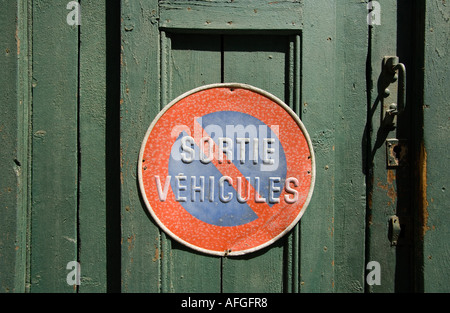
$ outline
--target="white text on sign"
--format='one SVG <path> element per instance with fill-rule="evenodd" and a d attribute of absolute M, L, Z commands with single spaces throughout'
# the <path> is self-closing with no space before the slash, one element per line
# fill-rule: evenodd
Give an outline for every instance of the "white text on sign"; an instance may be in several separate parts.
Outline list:
<path fill-rule="evenodd" d="M 171 159 L 176 163 L 188 166 L 194 162 L 196 170 L 189 175 L 185 174 L 186 167 L 181 168 L 165 177 L 154 176 L 160 202 L 166 201 L 170 185 L 177 202 L 218 202 L 227 203 L 233 200 L 242 203 L 249 202 L 275 204 L 283 200 L 288 204 L 292 204 L 298 201 L 300 193 L 294 188 L 299 187 L 299 180 L 295 177 L 280 176 L 280 156 L 285 156 L 278 139 L 279 125 L 271 125 L 269 129 L 268 125 L 241 124 L 220 126 L 215 124 L 207 124 L 204 129 L 201 125 L 202 117 L 194 119 L 193 133 L 188 126 L 178 125 L 172 128 L 171 137 L 176 140 L 171 153 Z M 203 173 L 203 167 L 213 165 L 218 167 L 228 166 L 232 169 L 214 176 Z M 248 170 L 246 176 L 238 171 L 244 167 Z M 282 190 L 286 191 L 282 197 Z"/>

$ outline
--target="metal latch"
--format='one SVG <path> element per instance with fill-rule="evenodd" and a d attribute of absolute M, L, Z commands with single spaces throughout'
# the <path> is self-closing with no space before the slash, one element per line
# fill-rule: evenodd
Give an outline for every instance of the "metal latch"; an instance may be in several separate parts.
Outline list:
<path fill-rule="evenodd" d="M 385 116 L 394 116 L 400 114 L 405 110 L 406 102 L 406 68 L 404 64 L 399 62 L 399 58 L 396 56 L 389 56 L 383 58 L 383 65 L 381 79 L 382 77 L 381 85 L 383 89 L 384 103 L 383 107 Z"/>
<path fill-rule="evenodd" d="M 401 140 L 394 138 L 391 139 L 386 139 L 386 159 L 388 168 L 393 168 L 405 166 L 407 165 L 407 159 L 408 151 L 407 140 Z"/>
<path fill-rule="evenodd" d="M 383 109 L 382 122 L 381 126 L 386 135 L 391 131 L 395 130 L 397 126 L 397 117 L 405 110 L 406 104 L 406 69 L 405 65 L 399 62 L 399 58 L 396 56 L 387 56 L 383 58 L 382 67 L 382 71 L 380 75 L 378 85 L 379 93 L 382 97 L 382 107 Z M 406 165 L 407 161 L 407 145 L 406 141 L 395 138 L 390 139 L 386 139 L 386 159 L 388 168 L 394 168 Z"/>
<path fill-rule="evenodd" d="M 400 222 L 398 216 L 394 215 L 395 216 L 391 216 L 389 220 L 389 232 L 388 236 L 391 243 L 391 246 L 395 246 L 398 244 L 398 240 L 400 236 L 401 230 Z"/>

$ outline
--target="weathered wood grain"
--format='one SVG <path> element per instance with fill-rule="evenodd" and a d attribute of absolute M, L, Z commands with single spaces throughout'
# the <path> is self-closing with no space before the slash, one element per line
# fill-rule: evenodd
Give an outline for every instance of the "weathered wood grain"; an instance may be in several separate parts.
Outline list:
<path fill-rule="evenodd" d="M 67 2 L 60 5 L 43 0 L 23 1 L 0 0 L 0 52 L 2 115 L 0 122 L 0 210 L 0 292 L 343 292 L 448 291 L 449 261 L 447 196 L 448 124 L 448 53 L 449 11 L 445 1 L 423 1 L 413 6 L 392 0 L 381 1 L 381 25 L 367 26 L 367 1 L 306 1 L 208 0 L 182 1 L 82 0 L 82 26 L 66 25 Z M 316 155 L 316 186 L 310 205 L 300 223 L 288 235 L 261 251 L 239 257 L 214 257 L 195 252 L 169 238 L 153 221 L 140 195 L 137 179 L 137 162 L 142 139 L 150 123 L 162 108 L 175 97 L 195 87 L 218 82 L 247 83 L 266 90 L 284 100 L 300 116 L 312 139 Z M 382 58 L 387 55 L 400 55 L 408 65 L 421 65 L 408 70 L 408 106 L 395 131 L 382 131 L 382 106 L 377 90 Z M 389 137 L 407 139 L 414 152 L 407 167 L 387 170 L 384 140 Z M 399 214 L 404 236 L 399 246 L 390 246 L 388 217 Z M 382 285 L 366 286 L 365 266 L 371 260 L 381 264 Z M 69 286 L 66 282 L 69 261 L 81 262 L 81 286 Z M 413 16 L 420 21 L 410 35 L 403 35 L 415 21 L 406 19 Z M 413 35 L 415 54 L 410 54 L 408 41 Z"/>
<path fill-rule="evenodd" d="M 284 100 L 286 91 L 285 87 L 288 83 L 287 67 L 289 54 L 289 42 L 287 36 L 227 35 L 224 39 L 224 82 L 235 82 L 249 84 L 267 91 Z M 284 246 L 287 238 L 283 238 L 278 242 L 259 252 L 236 258 L 224 258 L 223 267 L 223 292 L 282 292 L 284 285 Z"/>
<path fill-rule="evenodd" d="M 422 216 L 422 226 L 421 237 L 423 241 L 423 292 L 450 292 L 448 281 L 450 277 L 449 265 L 450 249 L 449 241 L 450 225 L 448 186 L 449 143 L 449 122 L 450 112 L 448 104 L 449 95 L 448 82 L 450 75 L 449 55 L 450 51 L 448 36 L 450 29 L 449 17 L 450 13 L 448 5 L 441 1 L 426 1 L 425 7 L 424 40 L 424 65 L 423 126 L 423 142 L 421 146 L 421 154 L 422 169 L 420 181 L 424 195 L 421 212 Z"/>
<path fill-rule="evenodd" d="M 366 104 L 367 100 L 365 67 L 367 60 L 368 39 L 366 19 L 367 13 L 365 4 L 357 1 L 336 1 L 336 37 L 329 39 L 335 42 L 336 52 L 336 93 L 334 117 L 336 125 L 335 132 L 335 182 L 334 216 L 332 234 L 334 241 L 334 291 L 339 292 L 363 292 L 365 281 L 365 228 L 366 188 L 364 171 L 365 163 L 363 144 L 366 121 Z M 322 170 L 328 171 L 332 168 L 326 165 Z"/>
<path fill-rule="evenodd" d="M 221 37 L 217 35 L 197 35 L 173 34 L 165 39 L 162 53 L 167 63 L 162 66 L 162 79 L 167 81 L 167 90 L 162 91 L 168 95 L 162 99 L 161 105 L 165 106 L 176 97 L 194 88 L 208 84 L 220 82 L 221 78 Z M 167 284 L 172 292 L 221 292 L 221 259 L 217 257 L 207 256 L 203 254 L 195 253 L 182 245 L 166 238 L 168 250 L 164 251 L 168 259 L 169 270 L 168 277 L 161 277 L 171 282 Z"/>
<path fill-rule="evenodd" d="M 382 23 L 372 27 L 370 33 L 370 51 L 371 84 L 368 123 L 368 133 L 367 172 L 368 221 L 367 226 L 367 262 L 372 261 L 380 262 L 382 285 L 367 286 L 367 292 L 395 292 L 396 261 L 396 247 L 392 246 L 388 238 L 388 228 L 390 216 L 397 214 L 398 199 L 397 194 L 397 187 L 398 171 L 394 169 L 387 169 L 385 139 L 390 138 L 396 138 L 396 130 L 390 130 L 382 125 L 383 113 L 383 97 L 378 95 L 378 82 L 382 68 L 382 61 L 384 56 L 397 55 L 397 37 L 395 36 L 397 28 L 397 1 L 387 1 L 383 4 Z"/>

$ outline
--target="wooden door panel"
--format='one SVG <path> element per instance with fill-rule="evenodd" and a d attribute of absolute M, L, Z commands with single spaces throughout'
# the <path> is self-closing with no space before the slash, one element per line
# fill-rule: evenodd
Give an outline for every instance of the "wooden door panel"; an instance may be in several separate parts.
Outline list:
<path fill-rule="evenodd" d="M 265 90 L 286 101 L 286 86 L 288 86 L 289 42 L 287 36 L 242 35 L 225 35 L 224 40 L 224 82 L 236 82 L 249 84 Z M 230 257 L 223 260 L 223 292 L 282 292 L 284 287 L 285 265 L 289 258 L 286 249 L 286 236 L 276 243 L 258 253 L 236 258 Z"/>
<path fill-rule="evenodd" d="M 288 37 L 241 35 L 236 36 L 184 34 L 176 33 L 165 33 L 162 43 L 162 81 L 167 90 L 162 90 L 163 97 L 167 94 L 167 99 L 162 98 L 162 103 L 166 103 L 181 94 L 189 90 L 209 83 L 226 82 L 236 81 L 262 87 L 277 94 L 280 98 L 285 98 L 288 73 L 289 44 Z M 259 257 L 223 258 L 211 257 L 195 253 L 168 238 L 167 244 L 169 256 L 167 272 L 168 277 L 162 277 L 169 281 L 170 291 L 216 291 L 233 292 L 241 290 L 267 292 L 279 292 L 283 290 L 283 281 L 285 273 L 285 239 L 263 252 L 259 253 Z M 272 87 L 270 77 L 277 77 L 276 83 Z M 254 64 L 258 64 L 254 69 L 249 67 Z"/>
<path fill-rule="evenodd" d="M 79 0 L 82 12 L 81 25 L 70 25 L 66 18 L 71 11 L 65 4 L 52 4 L 47 1 L 1 1 L 3 7 L 0 33 L 5 36 L 0 61 L 6 73 L 1 80 L 5 119 L 0 122 L 2 149 L 0 204 L 4 210 L 0 242 L 0 287 L 2 291 L 65 292 L 315 292 L 379 292 L 444 290 L 445 271 L 441 265 L 445 259 L 445 215 L 442 209 L 446 189 L 438 141 L 444 141 L 445 111 L 436 103 L 445 98 L 440 90 L 447 70 L 442 61 L 447 47 L 440 27 L 445 28 L 445 5 L 397 1 L 261 0 L 135 0 Z M 143 138 L 150 124 L 165 105 L 178 96 L 196 87 L 219 82 L 247 83 L 268 91 L 284 101 L 300 117 L 308 132 L 314 147 L 316 172 L 314 194 L 302 219 L 287 235 L 262 250 L 238 257 L 216 257 L 196 252 L 170 238 L 152 218 L 139 191 L 138 158 Z M 405 112 L 397 117 L 397 129 L 383 129 L 383 106 L 388 105 L 379 89 L 382 58 L 396 55 L 408 68 L 407 105 Z M 387 168 L 386 141 L 389 137 L 404 140 L 408 148 L 406 166 Z M 366 284 L 367 264 L 372 260 L 380 265 L 381 285 Z M 81 262 L 81 285 L 68 285 L 69 262 Z M 402 230 L 397 245 L 391 244 L 389 220 L 394 215 L 398 216 Z M 378 3 L 381 7 L 379 23 L 369 26 L 368 8 Z"/>
<path fill-rule="evenodd" d="M 33 110 L 32 121 L 33 129 L 32 156 L 33 160 L 31 188 L 32 197 L 31 224 L 32 233 L 31 240 L 30 275 L 31 291 L 60 291 L 73 292 L 77 289 L 67 284 L 64 278 L 67 274 L 66 267 L 68 262 L 77 260 L 77 225 L 78 165 L 78 137 L 77 133 L 78 113 L 77 93 L 78 89 L 78 27 L 61 27 L 60 17 L 66 15 L 65 7 L 54 8 L 53 4 L 36 1 L 33 5 Z"/>
<path fill-rule="evenodd" d="M 154 222 L 150 217 L 140 196 L 137 180 L 137 164 L 140 146 L 147 128 L 160 109 L 160 50 L 160 38 L 158 26 L 151 19 L 158 11 L 157 1 L 152 0 L 140 3 L 133 1 L 122 2 L 122 40 L 121 69 L 120 152 L 121 156 L 120 171 L 121 193 L 121 268 L 122 292 L 160 292 L 165 281 L 160 280 L 161 273 L 166 271 L 163 261 L 161 233 Z M 141 11 L 147 18 L 141 18 Z"/>

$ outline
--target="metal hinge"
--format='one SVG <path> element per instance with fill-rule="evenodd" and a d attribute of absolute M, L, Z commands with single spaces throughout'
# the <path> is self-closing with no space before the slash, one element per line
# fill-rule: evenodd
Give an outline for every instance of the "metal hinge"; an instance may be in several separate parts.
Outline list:
<path fill-rule="evenodd" d="M 384 116 L 387 117 L 391 116 L 392 117 L 402 113 L 405 109 L 406 105 L 406 68 L 404 64 L 399 62 L 399 58 L 396 56 L 388 56 L 383 59 L 381 78 L 380 76 L 380 86 L 384 99 L 383 104 Z"/>

